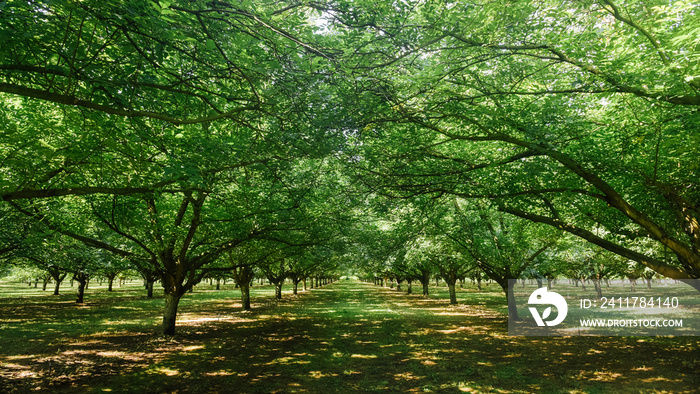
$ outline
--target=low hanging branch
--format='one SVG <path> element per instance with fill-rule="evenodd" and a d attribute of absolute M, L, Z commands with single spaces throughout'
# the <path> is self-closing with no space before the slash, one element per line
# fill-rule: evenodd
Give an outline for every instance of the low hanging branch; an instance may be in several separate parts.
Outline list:
<path fill-rule="evenodd" d="M 46 189 L 42 190 L 28 189 L 10 192 L 0 192 L 0 201 L 6 201 L 47 198 L 74 195 L 73 196 L 96 194 L 123 195 L 146 194 L 152 193 L 159 191 L 169 193 L 176 193 L 181 191 L 176 189 L 159 189 L 166 184 L 162 183 L 151 186 L 141 187 L 111 188 L 113 187 L 79 187 L 55 189 Z"/>
<path fill-rule="evenodd" d="M 688 271 L 678 269 L 664 262 L 635 251 L 629 249 L 600 237 L 590 231 L 553 218 L 526 212 L 521 210 L 501 205 L 497 208 L 501 211 L 535 222 L 546 224 L 563 230 L 621 256 L 642 264 L 665 276 L 675 279 L 698 279 Z"/>
<path fill-rule="evenodd" d="M 53 93 L 38 89 L 0 82 L 0 92 L 8 93 L 47 101 L 65 105 L 70 105 L 95 110 L 100 112 L 132 118 L 141 117 L 162 120 L 175 125 L 200 124 L 227 118 L 235 119 L 235 115 L 248 111 L 260 110 L 259 104 L 248 105 L 214 115 L 204 117 L 192 118 L 180 118 L 156 112 L 148 111 L 140 111 L 113 107 L 84 100 L 72 95 Z"/>
<path fill-rule="evenodd" d="M 123 257 L 132 258 L 136 255 L 131 252 L 113 246 L 105 242 L 81 235 L 65 229 L 49 221 L 43 214 L 36 212 L 32 212 L 19 206 L 18 204 L 12 201 L 7 202 L 19 212 L 27 216 L 38 220 L 51 230 L 67 236 L 94 248 L 102 249 Z"/>

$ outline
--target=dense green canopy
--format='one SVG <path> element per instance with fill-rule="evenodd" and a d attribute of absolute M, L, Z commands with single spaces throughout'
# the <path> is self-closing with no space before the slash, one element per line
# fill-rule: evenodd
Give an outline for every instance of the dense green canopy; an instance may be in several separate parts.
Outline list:
<path fill-rule="evenodd" d="M 163 331 L 173 333 L 178 299 L 205 276 L 225 271 L 250 281 L 254 266 L 272 280 L 327 275 L 342 269 L 423 281 L 429 271 L 452 283 L 466 275 L 486 275 L 501 281 L 552 269 L 553 249 L 564 232 L 664 275 L 679 279 L 700 278 L 700 14 L 692 1 L 608 1 L 459 2 L 439 0 L 385 2 L 332 0 L 313 2 L 167 0 L 106 1 L 33 0 L 0 3 L 0 211 L 7 219 L 0 226 L 0 259 L 27 248 L 15 236 L 20 229 L 69 238 L 128 262 L 146 277 L 159 277 L 167 295 Z M 488 253 L 509 250 L 509 260 Z"/>

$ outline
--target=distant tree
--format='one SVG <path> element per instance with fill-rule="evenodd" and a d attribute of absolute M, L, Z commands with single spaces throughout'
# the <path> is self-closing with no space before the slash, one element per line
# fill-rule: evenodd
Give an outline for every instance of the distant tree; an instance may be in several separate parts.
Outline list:
<path fill-rule="evenodd" d="M 556 252 L 556 245 L 560 237 L 560 233 L 527 221 L 511 217 L 495 210 L 487 205 L 481 205 L 465 200 L 453 199 L 454 225 L 445 233 L 463 252 L 473 258 L 477 266 L 487 276 L 499 284 L 504 292 L 507 300 L 510 319 L 519 320 L 512 288 L 514 281 L 522 277 L 529 270 L 537 270 L 538 264 L 551 259 L 550 255 Z"/>

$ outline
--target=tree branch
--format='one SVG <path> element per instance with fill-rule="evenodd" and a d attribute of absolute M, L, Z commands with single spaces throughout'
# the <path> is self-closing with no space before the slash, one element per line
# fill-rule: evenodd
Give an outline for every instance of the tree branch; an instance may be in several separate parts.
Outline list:
<path fill-rule="evenodd" d="M 225 118 L 233 118 L 234 115 L 247 111 L 260 109 L 257 104 L 240 107 L 226 112 L 210 116 L 195 118 L 180 118 L 150 111 L 139 111 L 120 108 L 116 108 L 81 99 L 75 96 L 48 92 L 43 90 L 37 89 L 6 83 L 0 82 L 0 91 L 25 97 L 29 97 L 60 104 L 76 106 L 95 110 L 100 112 L 127 117 L 142 117 L 162 120 L 175 125 L 179 125 L 196 124 L 214 121 Z"/>

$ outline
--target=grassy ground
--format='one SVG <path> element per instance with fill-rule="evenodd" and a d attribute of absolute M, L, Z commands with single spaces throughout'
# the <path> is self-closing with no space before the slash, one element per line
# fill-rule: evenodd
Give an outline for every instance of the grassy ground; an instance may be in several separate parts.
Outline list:
<path fill-rule="evenodd" d="M 177 336 L 168 339 L 157 334 L 163 299 L 146 300 L 137 286 L 119 289 L 112 295 L 97 287 L 88 292 L 85 306 L 75 306 L 72 295 L 53 297 L 28 288 L 18 297 L 18 286 L 0 283 L 0 392 L 56 391 L 71 392 L 331 392 L 370 391 L 405 392 L 555 392 L 570 393 L 625 392 L 697 392 L 700 381 L 700 338 L 553 337 L 555 338 L 508 337 L 502 294 L 493 286 L 483 292 L 459 291 L 460 306 L 450 306 L 446 300 L 446 288 L 431 289 L 439 298 L 423 298 L 353 281 L 343 281 L 293 297 L 286 293 L 284 302 L 272 302 L 272 287 L 254 287 L 254 312 L 241 312 L 238 292 L 229 286 L 218 292 L 204 285 L 182 300 Z"/>

